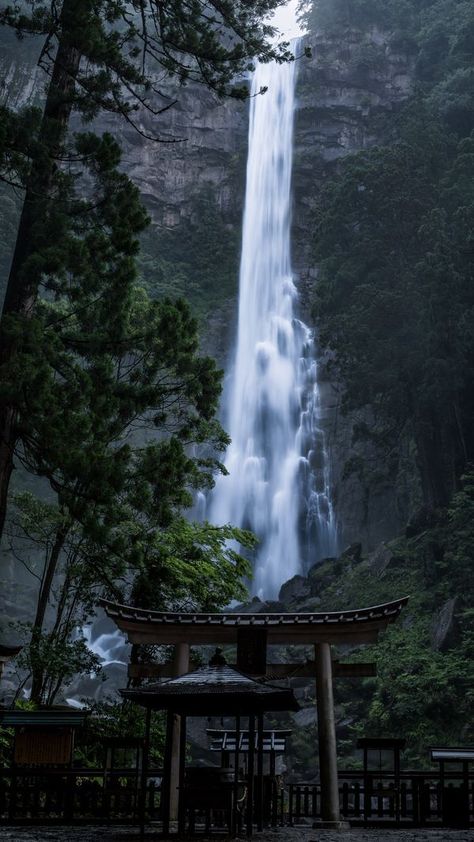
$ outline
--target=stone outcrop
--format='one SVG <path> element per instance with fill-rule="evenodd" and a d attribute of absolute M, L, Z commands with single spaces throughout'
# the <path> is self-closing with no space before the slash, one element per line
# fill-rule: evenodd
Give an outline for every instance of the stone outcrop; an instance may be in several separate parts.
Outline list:
<path fill-rule="evenodd" d="M 296 575 L 282 585 L 279 594 L 279 601 L 285 605 L 290 605 L 305 599 L 311 595 L 311 589 L 308 581 L 303 575 Z"/>
<path fill-rule="evenodd" d="M 433 620 L 431 635 L 432 646 L 435 651 L 445 652 L 457 643 L 459 632 L 459 628 L 456 616 L 456 611 L 459 606 L 459 598 L 455 597 L 448 600 L 443 604 L 440 610 Z"/>

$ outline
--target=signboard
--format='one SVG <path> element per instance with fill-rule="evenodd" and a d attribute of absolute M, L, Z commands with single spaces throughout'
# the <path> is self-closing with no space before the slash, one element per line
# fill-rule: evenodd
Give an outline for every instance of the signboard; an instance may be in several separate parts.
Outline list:
<path fill-rule="evenodd" d="M 15 731 L 14 760 L 15 765 L 39 766 L 44 765 L 67 765 L 71 763 L 73 747 L 73 729 L 64 727 L 51 729 L 22 727 Z"/>

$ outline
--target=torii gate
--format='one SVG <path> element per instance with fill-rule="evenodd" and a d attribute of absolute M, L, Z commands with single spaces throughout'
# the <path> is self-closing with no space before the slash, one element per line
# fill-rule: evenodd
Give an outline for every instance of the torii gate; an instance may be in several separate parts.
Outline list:
<path fill-rule="evenodd" d="M 152 611 L 119 604 L 104 600 L 101 603 L 107 614 L 127 636 L 131 644 L 174 645 L 174 658 L 172 666 L 160 664 L 139 665 L 129 671 L 133 677 L 178 676 L 190 671 L 189 646 L 237 644 L 237 668 L 253 677 L 315 676 L 316 682 L 322 818 L 325 827 L 336 827 L 340 822 L 333 687 L 333 675 L 359 676 L 376 674 L 372 664 L 340 664 L 332 660 L 331 645 L 362 645 L 376 642 L 380 632 L 397 619 L 409 597 L 405 597 L 392 602 L 359 610 L 312 613 L 173 613 Z M 315 660 L 304 664 L 267 664 L 267 646 L 276 644 L 314 645 Z M 179 717 L 175 726 L 175 757 L 172 769 L 172 778 L 177 783 L 179 775 Z"/>

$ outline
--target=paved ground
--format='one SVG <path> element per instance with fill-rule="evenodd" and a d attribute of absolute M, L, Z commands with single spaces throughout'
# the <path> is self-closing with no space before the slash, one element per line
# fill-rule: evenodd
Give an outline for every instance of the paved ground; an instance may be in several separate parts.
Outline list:
<path fill-rule="evenodd" d="M 280 828 L 276 830 L 254 835 L 255 842 L 474 842 L 474 830 L 457 831 L 444 829 L 428 830 L 419 829 L 411 830 L 356 829 L 338 832 L 305 828 Z M 139 839 L 138 833 L 128 828 L 89 827 L 43 828 L 0 827 L 0 842 L 126 842 Z M 201 837 L 194 837 L 202 842 L 216 842 L 217 836 L 211 840 Z M 153 837 L 147 834 L 145 838 L 151 841 Z"/>

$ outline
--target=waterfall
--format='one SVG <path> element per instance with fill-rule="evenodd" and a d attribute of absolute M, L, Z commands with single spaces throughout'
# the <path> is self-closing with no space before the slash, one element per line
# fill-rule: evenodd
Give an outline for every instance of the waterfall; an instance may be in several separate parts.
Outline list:
<path fill-rule="evenodd" d="M 329 462 L 320 421 L 320 406 L 313 332 L 296 315 L 298 295 L 292 274 L 290 252 L 290 212 L 295 73 L 296 62 L 258 64 L 253 74 L 250 104 L 249 144 L 240 276 L 238 330 L 235 354 L 224 406 L 225 423 L 232 440 L 224 462 L 230 475 L 218 477 L 210 502 L 210 519 L 217 524 L 229 523 L 252 530 L 260 538 L 254 565 L 253 592 L 266 598 L 276 598 L 281 583 L 336 550 L 336 524 L 329 491 Z"/>

